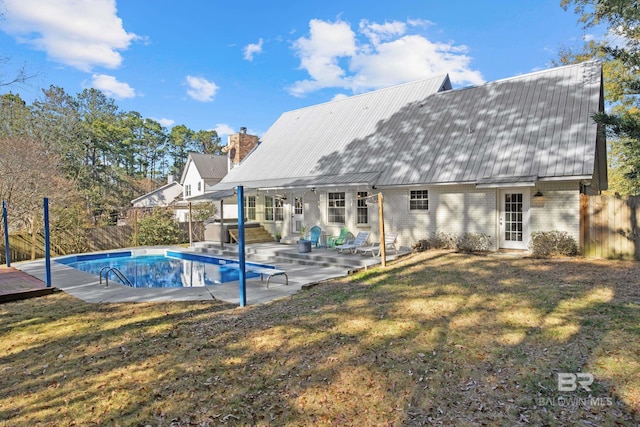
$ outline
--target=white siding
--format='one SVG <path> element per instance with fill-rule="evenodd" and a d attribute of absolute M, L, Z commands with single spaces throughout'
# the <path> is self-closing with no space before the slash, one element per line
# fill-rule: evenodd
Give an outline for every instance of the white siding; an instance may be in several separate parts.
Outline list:
<path fill-rule="evenodd" d="M 183 185 L 185 188 L 189 185 L 191 185 L 191 193 L 190 197 L 198 196 L 199 195 L 204 194 L 204 182 L 201 177 L 198 171 L 193 162 L 189 162 L 189 167 L 185 175 Z M 198 190 L 198 183 L 200 183 L 200 190 Z"/>
<path fill-rule="evenodd" d="M 385 226 L 386 232 L 399 233 L 399 246 L 410 247 L 419 240 L 428 238 L 434 232 L 441 231 L 459 235 L 466 232 L 484 233 L 490 236 L 494 245 L 493 249 L 497 250 L 499 245 L 498 226 L 499 214 L 498 189 L 478 189 L 473 185 L 415 187 L 383 190 Z M 565 231 L 578 240 L 579 236 L 579 190 L 577 181 L 572 183 L 540 183 L 530 190 L 530 232 L 555 230 Z M 286 193 L 285 222 L 264 222 L 264 192 L 257 199 L 257 219 L 272 233 L 279 231 L 284 236 L 291 234 L 291 223 L 292 203 L 296 195 L 304 195 L 304 224 L 308 227 L 319 225 L 327 235 L 338 235 L 342 224 L 329 224 L 327 220 L 327 191 L 323 189 L 316 192 L 309 191 Z M 367 230 L 371 232 L 370 241 L 379 241 L 379 207 L 377 203 L 369 203 L 369 225 L 358 225 L 356 214 L 357 209 L 356 195 L 358 191 L 368 191 L 372 196 L 379 190 L 355 189 L 349 189 L 330 189 L 330 191 L 346 191 L 346 227 L 355 235 L 359 231 Z M 429 193 L 429 211 L 409 211 L 409 195 L 411 189 L 427 189 Z M 532 197 L 539 188 L 544 194 L 543 198 Z"/>
<path fill-rule="evenodd" d="M 568 183 L 539 183 L 537 188 L 543 193 L 543 197 L 539 198 L 532 197 L 531 206 L 531 232 L 538 231 L 565 231 L 575 238 L 579 243 L 580 219 L 580 205 L 579 182 Z"/>

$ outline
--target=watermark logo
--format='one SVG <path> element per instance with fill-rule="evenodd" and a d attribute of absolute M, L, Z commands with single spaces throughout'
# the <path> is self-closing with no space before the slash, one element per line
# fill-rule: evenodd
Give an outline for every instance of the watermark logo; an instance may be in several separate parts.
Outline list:
<path fill-rule="evenodd" d="M 594 396 L 582 397 L 577 395 L 569 396 L 560 395 L 555 397 L 538 397 L 537 402 L 538 406 L 565 407 L 577 407 L 588 408 L 598 406 L 613 406 L 613 398 L 608 396 Z M 591 392 L 591 386 L 594 382 L 594 376 L 589 373 L 558 373 L 557 384 L 557 388 L 559 392 L 579 392 L 583 390 L 587 392 Z"/>
<path fill-rule="evenodd" d="M 568 392 L 575 391 L 579 385 L 586 391 L 591 391 L 590 386 L 594 381 L 594 376 L 589 373 L 558 373 L 558 391 L 563 392 Z"/>

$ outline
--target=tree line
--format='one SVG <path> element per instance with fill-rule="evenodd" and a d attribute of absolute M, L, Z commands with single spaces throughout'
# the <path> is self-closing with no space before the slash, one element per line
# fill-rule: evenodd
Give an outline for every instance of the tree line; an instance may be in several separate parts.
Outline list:
<path fill-rule="evenodd" d="M 50 197 L 57 221 L 87 224 L 105 224 L 113 220 L 117 212 L 129 206 L 131 200 L 157 187 L 166 181 L 167 175 L 180 175 L 190 152 L 221 154 L 220 138 L 214 130 L 192 130 L 184 125 L 173 126 L 169 131 L 159 123 L 134 111 L 121 111 L 113 100 L 97 89 L 86 89 L 76 95 L 69 94 L 59 87 L 52 86 L 42 91 L 39 98 L 28 105 L 17 93 L 0 95 L 0 198 L 8 203 L 11 209 L 12 227 L 32 232 L 37 225 L 43 197 Z"/>
<path fill-rule="evenodd" d="M 607 32 L 602 38 L 585 41 L 582 45 L 561 49 L 558 61 L 561 65 L 592 59 L 599 59 L 603 62 L 604 88 L 606 105 L 605 112 L 593 116 L 594 120 L 606 129 L 610 149 L 608 153 L 609 167 L 609 190 L 624 195 L 640 195 L 640 7 L 637 1 L 621 0 L 561 0 L 561 5 L 566 11 L 570 9 L 579 16 L 579 23 L 587 30 L 603 30 Z"/>

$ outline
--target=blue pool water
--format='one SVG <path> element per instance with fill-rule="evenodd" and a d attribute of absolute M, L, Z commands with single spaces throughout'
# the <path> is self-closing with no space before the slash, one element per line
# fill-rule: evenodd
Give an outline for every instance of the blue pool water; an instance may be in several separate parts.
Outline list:
<path fill-rule="evenodd" d="M 239 280 L 239 270 L 237 261 L 201 255 L 170 251 L 166 251 L 164 255 L 138 255 L 130 251 L 108 253 L 76 255 L 57 259 L 54 261 L 76 269 L 97 275 L 106 267 L 114 267 L 120 270 L 131 282 L 135 288 L 162 288 L 199 287 Z M 247 263 L 248 266 L 254 265 L 264 268 L 276 268 L 268 265 Z M 109 281 L 115 281 L 121 283 L 113 273 L 109 273 Z M 247 278 L 258 277 L 256 273 L 247 273 Z"/>

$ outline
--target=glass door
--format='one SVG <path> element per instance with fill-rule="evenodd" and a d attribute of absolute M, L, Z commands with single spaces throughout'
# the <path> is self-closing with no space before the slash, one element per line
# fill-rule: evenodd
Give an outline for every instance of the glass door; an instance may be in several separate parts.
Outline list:
<path fill-rule="evenodd" d="M 302 196 L 298 197 L 294 197 L 294 204 L 293 208 L 294 208 L 292 225 L 294 233 L 298 233 L 303 225 L 304 223 L 304 204 L 303 197 Z"/>
<path fill-rule="evenodd" d="M 529 237 L 529 189 L 522 190 L 502 190 L 500 198 L 501 202 L 500 222 L 500 247 L 510 249 L 527 249 Z"/>

